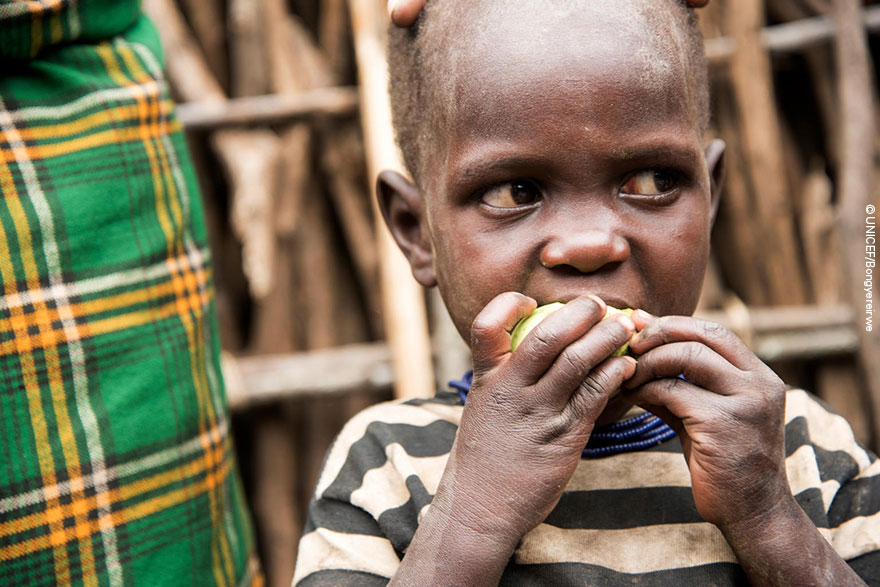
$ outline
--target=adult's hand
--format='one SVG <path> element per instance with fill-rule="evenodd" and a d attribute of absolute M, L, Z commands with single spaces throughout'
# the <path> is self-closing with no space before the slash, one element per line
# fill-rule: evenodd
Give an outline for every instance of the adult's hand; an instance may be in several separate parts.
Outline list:
<path fill-rule="evenodd" d="M 395 25 L 402 27 L 407 27 L 413 24 L 424 5 L 426 0 L 388 0 L 387 5 L 390 18 Z M 692 7 L 702 7 L 708 4 L 710 0 L 686 0 L 687 4 Z"/>

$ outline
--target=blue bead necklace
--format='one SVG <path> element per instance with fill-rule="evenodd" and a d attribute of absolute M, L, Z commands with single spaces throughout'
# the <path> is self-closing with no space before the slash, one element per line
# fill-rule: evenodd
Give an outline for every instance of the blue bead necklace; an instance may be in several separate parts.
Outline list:
<path fill-rule="evenodd" d="M 595 427 L 586 446 L 583 450 L 582 457 L 587 458 L 595 458 L 642 450 L 659 444 L 675 436 L 675 432 L 660 419 L 652 414 L 646 412 L 629 419 L 602 426 Z M 454 389 L 464 404 L 473 381 L 473 372 L 469 371 L 459 380 L 449 381 L 449 386 Z"/>

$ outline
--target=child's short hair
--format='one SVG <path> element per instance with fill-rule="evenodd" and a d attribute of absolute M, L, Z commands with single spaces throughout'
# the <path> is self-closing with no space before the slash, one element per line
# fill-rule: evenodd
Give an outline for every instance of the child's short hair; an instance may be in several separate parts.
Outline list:
<path fill-rule="evenodd" d="M 421 169 L 422 157 L 440 123 L 454 111 L 456 104 L 451 73 L 467 59 L 467 49 L 455 39 L 465 38 L 477 27 L 484 26 L 510 2 L 521 3 L 529 0 L 428 0 L 416 23 L 407 29 L 391 26 L 389 33 L 390 92 L 394 127 L 405 162 L 417 185 L 421 184 Z M 709 89 L 707 68 L 702 37 L 694 10 L 686 6 L 683 0 L 631 0 L 634 26 L 640 26 L 656 39 L 663 39 L 667 54 L 658 54 L 658 63 L 675 51 L 689 75 L 687 86 L 701 132 L 705 133 L 709 124 Z M 600 0 L 531 0 L 537 7 L 574 10 Z M 646 74 L 644 83 L 649 86 L 653 81 Z"/>

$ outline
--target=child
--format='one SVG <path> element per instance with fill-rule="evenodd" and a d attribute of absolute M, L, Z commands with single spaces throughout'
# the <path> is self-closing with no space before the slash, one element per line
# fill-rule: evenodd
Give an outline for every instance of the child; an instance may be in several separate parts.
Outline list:
<path fill-rule="evenodd" d="M 694 13 L 677 0 L 431 0 L 413 30 L 391 32 L 392 99 L 398 138 L 415 183 L 388 171 L 378 179 L 383 216 L 422 285 L 438 286 L 452 318 L 473 352 L 473 377 L 457 384 L 462 394 L 440 392 L 434 399 L 377 405 L 347 424 L 328 455 L 310 510 L 294 580 L 302 585 L 381 584 L 438 585 L 529 584 L 736 584 L 847 585 L 880 580 L 880 502 L 876 459 L 857 445 L 847 424 L 801 391 L 787 391 L 779 378 L 726 329 L 693 318 L 708 256 L 710 229 L 717 205 L 723 143 L 704 141 L 708 115 L 706 67 Z M 515 352 L 510 352 L 510 330 L 537 306 L 558 300 L 568 303 L 533 329 Z M 620 314 L 603 320 L 607 306 L 641 308 L 631 318 Z M 612 356 L 630 337 L 633 357 Z"/>

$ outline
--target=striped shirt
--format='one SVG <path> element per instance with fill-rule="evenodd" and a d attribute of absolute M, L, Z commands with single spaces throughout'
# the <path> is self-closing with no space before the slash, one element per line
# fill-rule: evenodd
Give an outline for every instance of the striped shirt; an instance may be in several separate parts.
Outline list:
<path fill-rule="evenodd" d="M 547 519 L 524 537 L 505 569 L 501 584 L 582 585 L 586 584 L 621 585 L 726 585 L 749 584 L 733 552 L 716 526 L 702 520 L 693 502 L 688 471 L 678 437 L 648 450 L 595 459 L 582 459 L 558 504 Z M 382 585 L 394 574 L 440 482 L 464 407 L 456 394 L 442 392 L 432 399 L 381 404 L 365 410 L 348 423 L 328 453 L 310 508 L 304 536 L 300 545 L 294 585 Z M 876 457 L 857 444 L 848 423 L 802 390 L 789 390 L 786 399 L 786 468 L 793 495 L 821 533 L 869 584 L 880 584 L 880 466 Z"/>

